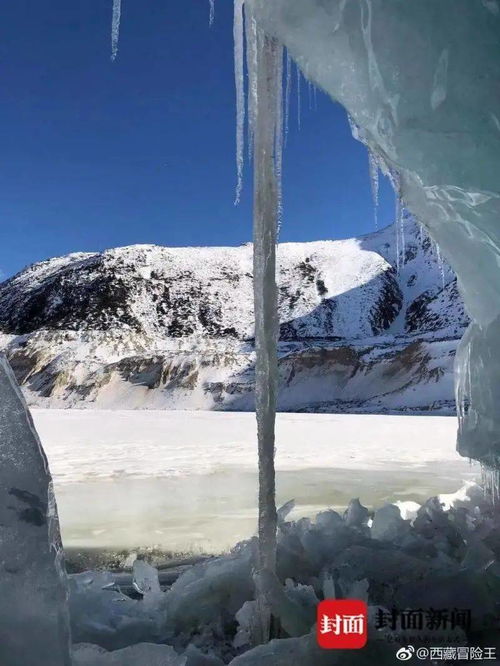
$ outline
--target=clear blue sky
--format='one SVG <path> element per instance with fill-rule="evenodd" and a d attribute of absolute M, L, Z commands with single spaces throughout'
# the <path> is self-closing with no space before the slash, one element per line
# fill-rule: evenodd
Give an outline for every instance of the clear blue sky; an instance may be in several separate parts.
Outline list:
<path fill-rule="evenodd" d="M 5 277 L 35 261 L 73 251 L 91 251 L 136 243 L 156 243 L 168 245 L 235 245 L 251 239 L 251 176 L 247 170 L 242 204 L 234 208 L 234 99 L 231 0 L 216 0 L 216 22 L 208 28 L 208 0 L 124 0 L 119 60 L 110 63 L 111 0 L 15 0 L 3 8 L 0 30 L 0 63 L 2 98 L 0 105 L 0 268 Z M 302 130 L 297 129 L 296 88 L 292 96 L 291 125 L 284 169 L 284 217 L 282 241 L 341 238 L 374 230 L 366 151 L 351 137 L 344 110 L 319 93 L 317 110 L 310 110 L 306 83 L 302 83 Z M 392 222 L 394 203 L 389 184 L 383 184 L 379 224 Z"/>

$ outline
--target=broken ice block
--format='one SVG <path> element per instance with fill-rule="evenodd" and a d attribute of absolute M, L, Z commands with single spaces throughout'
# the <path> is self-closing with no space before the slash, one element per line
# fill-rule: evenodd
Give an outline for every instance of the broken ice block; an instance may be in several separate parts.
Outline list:
<path fill-rule="evenodd" d="M 27 407 L 8 362 L 0 355 L 0 627 L 0 665 L 7 666 L 71 666 L 69 620 L 67 604 L 67 586 L 57 511 L 48 464 Z"/>

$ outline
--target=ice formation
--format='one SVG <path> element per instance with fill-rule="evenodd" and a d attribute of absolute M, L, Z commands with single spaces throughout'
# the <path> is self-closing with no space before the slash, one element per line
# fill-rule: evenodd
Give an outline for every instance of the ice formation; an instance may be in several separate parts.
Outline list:
<path fill-rule="evenodd" d="M 264 30 L 281 41 L 309 79 L 345 107 L 359 129 L 358 136 L 392 172 L 398 174 L 405 206 L 423 224 L 457 274 L 466 306 L 474 321 L 461 344 L 457 365 L 458 396 L 461 401 L 458 447 L 461 454 L 481 460 L 486 465 L 497 466 L 500 449 L 500 419 L 496 407 L 500 394 L 498 341 L 500 328 L 500 282 L 498 269 L 500 250 L 500 189 L 497 176 L 500 156 L 500 123 L 495 83 L 500 77 L 500 14 L 497 3 L 472 2 L 468 0 L 407 2 L 396 0 L 329 0 L 245 0 Z"/>
<path fill-rule="evenodd" d="M 121 13 L 121 0 L 113 0 L 111 42 L 112 49 L 111 60 L 115 61 L 118 54 L 119 38 L 120 29 Z"/>
<path fill-rule="evenodd" d="M 209 0 L 209 22 L 210 26 L 212 26 L 214 22 L 215 18 L 215 0 Z"/>
<path fill-rule="evenodd" d="M 70 637 L 67 604 L 67 586 L 56 506 L 48 464 L 25 403 L 6 359 L 0 355 L 0 466 L 2 476 L 0 518 L 1 529 L 0 550 L 0 663 L 4 666 L 70 666 Z"/>
<path fill-rule="evenodd" d="M 355 664 L 393 665 L 396 649 L 408 643 L 407 631 L 380 625 L 380 617 L 390 616 L 391 609 L 469 609 L 471 624 L 446 629 L 454 644 L 495 645 L 497 630 L 493 621 L 500 592 L 499 548 L 500 518 L 474 483 L 467 483 L 458 493 L 431 498 L 422 505 L 410 502 L 402 515 L 399 506 L 384 505 L 373 513 L 353 499 L 343 515 L 329 509 L 318 514 L 315 520 L 303 519 L 291 523 L 287 517 L 294 504 L 290 501 L 278 511 L 276 573 L 264 569 L 253 577 L 259 557 L 255 539 L 237 545 L 232 552 L 194 566 L 181 575 L 168 591 L 155 591 L 155 602 L 131 599 L 118 590 L 113 575 L 93 572 L 71 576 L 71 608 L 75 639 L 74 666 L 126 665 L 130 663 L 154 663 L 157 658 L 176 666 L 323 666 L 354 664 L 348 650 L 331 652 L 319 649 L 315 637 L 315 612 L 318 601 L 327 598 L 364 598 L 369 606 L 369 641 L 367 647 L 355 655 Z M 255 634 L 260 635 L 259 616 L 254 583 L 265 596 L 281 638 L 255 647 Z M 443 627 L 411 629 L 412 641 L 420 634 L 438 645 Z M 146 580 L 158 579 L 153 569 L 145 564 Z"/>
<path fill-rule="evenodd" d="M 368 153 L 369 159 L 369 168 L 370 182 L 373 202 L 374 210 L 374 216 L 375 228 L 378 229 L 378 217 L 379 195 L 379 171 L 378 162 L 376 157 L 369 149 Z"/>
<path fill-rule="evenodd" d="M 278 329 L 276 271 L 276 247 L 280 200 L 280 189 L 277 176 L 280 169 L 281 139 L 282 125 L 278 91 L 282 84 L 283 49 L 274 38 L 270 38 L 258 29 L 257 34 L 257 104 L 254 141 L 254 286 L 256 369 L 255 394 L 258 434 L 259 472 L 259 570 L 274 571 L 276 560 L 276 521 L 274 457 L 275 439 L 274 427 L 275 423 L 277 380 L 277 351 Z M 270 610 L 265 594 L 258 597 L 261 613 L 261 643 L 269 640 Z"/>

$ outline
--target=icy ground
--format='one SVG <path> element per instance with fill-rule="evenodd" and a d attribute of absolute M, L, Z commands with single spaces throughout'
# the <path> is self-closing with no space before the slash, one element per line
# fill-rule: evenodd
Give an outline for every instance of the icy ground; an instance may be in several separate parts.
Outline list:
<path fill-rule="evenodd" d="M 254 534 L 256 522 L 256 430 L 254 414 L 218 412 L 33 410 L 33 415 L 54 475 L 64 542 L 67 547 L 127 548 L 157 546 L 163 550 L 220 552 Z M 313 516 L 328 506 L 342 511 L 352 497 L 359 497 L 365 505 L 378 507 L 389 501 L 423 501 L 434 494 L 456 491 L 464 481 L 477 478 L 479 469 L 455 454 L 456 419 L 451 417 L 423 416 L 296 414 L 278 414 L 277 433 L 278 503 L 296 499 L 296 508 L 291 517 Z"/>

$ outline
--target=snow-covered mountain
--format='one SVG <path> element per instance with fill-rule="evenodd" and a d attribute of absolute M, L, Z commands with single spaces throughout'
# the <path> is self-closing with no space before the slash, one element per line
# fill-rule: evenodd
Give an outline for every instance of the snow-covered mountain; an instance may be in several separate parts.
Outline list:
<path fill-rule="evenodd" d="M 154 246 L 133 246 L 96 253 L 80 253 L 35 264 L 0 285 L 0 349 L 4 349 L 31 404 L 46 406 L 229 409 L 252 409 L 254 348 L 253 343 L 252 246 L 229 248 L 169 248 Z M 363 411 L 453 409 L 452 366 L 456 344 L 468 321 L 450 268 L 443 264 L 428 238 L 408 219 L 404 229 L 404 252 L 397 263 L 393 226 L 359 239 L 283 244 L 279 247 L 280 354 L 280 408 L 286 410 L 359 410 Z"/>

